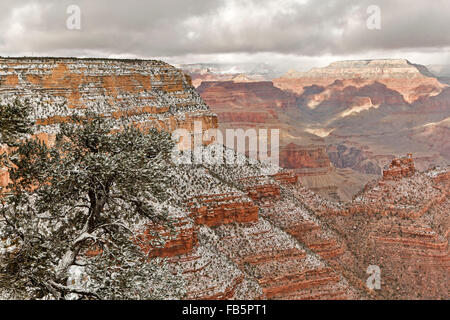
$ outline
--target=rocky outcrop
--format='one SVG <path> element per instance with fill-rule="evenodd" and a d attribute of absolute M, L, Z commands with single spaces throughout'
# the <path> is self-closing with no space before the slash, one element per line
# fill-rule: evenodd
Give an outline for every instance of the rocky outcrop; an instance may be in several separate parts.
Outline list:
<path fill-rule="evenodd" d="M 216 195 L 199 196 L 186 203 L 191 210 L 191 214 L 196 224 L 203 224 L 211 227 L 235 222 L 240 223 L 246 223 L 258 221 L 258 207 L 253 204 L 253 202 L 246 199 L 241 194 L 218 194 Z"/>
<path fill-rule="evenodd" d="M 298 181 L 298 176 L 289 171 L 287 172 L 281 172 L 276 174 L 272 176 L 274 179 L 282 184 L 296 184 Z"/>
<path fill-rule="evenodd" d="M 414 175 L 415 171 L 414 160 L 413 162 L 412 154 L 409 154 L 405 157 L 399 158 L 395 158 L 388 167 L 383 170 L 383 177 L 385 180 L 394 179 L 400 179 L 404 177 L 409 177 Z"/>
<path fill-rule="evenodd" d="M 147 226 L 145 231 L 140 233 L 138 243 L 149 258 L 160 257 L 172 257 L 190 253 L 198 243 L 197 235 L 198 229 L 196 225 L 186 218 L 182 218 L 180 219 L 174 219 L 175 222 L 171 224 L 173 231 L 167 230 L 156 224 L 151 224 Z"/>

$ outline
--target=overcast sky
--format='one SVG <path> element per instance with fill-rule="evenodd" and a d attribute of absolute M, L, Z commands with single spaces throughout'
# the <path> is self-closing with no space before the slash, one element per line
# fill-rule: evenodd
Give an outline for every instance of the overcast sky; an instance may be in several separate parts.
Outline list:
<path fill-rule="evenodd" d="M 424 64 L 450 64 L 450 0 L 151 0 L 147 1 L 139 0 L 0 0 L 0 56 L 17 56 L 32 55 L 161 58 L 171 63 L 226 62 L 264 62 L 281 65 L 285 68 L 307 69 L 312 66 L 326 64 L 334 60 L 373 58 L 406 58 L 414 62 Z M 380 9 L 381 29 L 368 29 L 367 20 L 376 17 L 367 11 L 372 4 Z M 80 29 L 68 29 L 67 20 L 74 25 L 73 15 L 66 12 L 69 5 L 77 5 L 81 11 Z"/>

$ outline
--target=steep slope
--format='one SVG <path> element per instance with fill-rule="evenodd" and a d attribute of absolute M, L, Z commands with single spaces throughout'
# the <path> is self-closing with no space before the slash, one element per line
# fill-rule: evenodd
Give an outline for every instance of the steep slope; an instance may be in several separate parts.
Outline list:
<path fill-rule="evenodd" d="M 366 267 L 370 265 L 380 266 L 381 272 L 381 289 L 377 294 L 386 299 L 448 299 L 448 274 L 450 267 L 450 259 L 448 246 L 450 201 L 448 190 L 449 182 L 449 168 L 436 168 L 423 173 L 417 173 L 410 177 L 397 180 L 380 180 L 370 184 L 350 203 L 336 205 L 326 201 L 318 201 L 317 196 L 301 194 L 300 197 L 309 204 L 313 211 L 319 214 L 319 220 L 324 224 L 332 227 L 348 248 L 357 257 L 356 264 L 345 264 L 363 279 Z"/>

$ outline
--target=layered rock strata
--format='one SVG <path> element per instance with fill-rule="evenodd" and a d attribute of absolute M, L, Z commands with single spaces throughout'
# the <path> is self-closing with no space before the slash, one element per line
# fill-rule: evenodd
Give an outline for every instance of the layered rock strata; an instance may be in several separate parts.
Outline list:
<path fill-rule="evenodd" d="M 195 120 L 202 121 L 205 130 L 217 127 L 217 120 L 191 85 L 189 77 L 173 67 L 161 61 L 143 60 L 121 60 L 58 58 L 0 58 L 0 97 L 5 100 L 17 97 L 28 100 L 32 106 L 32 115 L 39 127 L 38 131 L 49 133 L 53 132 L 56 124 L 67 121 L 72 115 L 78 115 L 87 110 L 116 119 L 157 127 L 170 131 L 180 128 L 191 129 Z"/>
<path fill-rule="evenodd" d="M 145 60 L 122 60 L 59 58 L 0 58 L 0 102 L 7 102 L 17 98 L 31 105 L 31 115 L 36 124 L 34 129 L 36 137 L 47 143 L 52 143 L 59 124 L 70 120 L 72 115 L 82 115 L 87 111 L 99 114 L 114 120 L 119 128 L 125 124 L 132 123 L 142 128 L 153 127 L 168 131 L 179 129 L 185 129 L 193 133 L 195 122 L 201 123 L 202 131 L 217 128 L 217 117 L 210 110 L 192 86 L 189 77 L 179 70 L 161 61 Z M 4 186 L 8 179 L 2 171 L 0 183 Z"/>

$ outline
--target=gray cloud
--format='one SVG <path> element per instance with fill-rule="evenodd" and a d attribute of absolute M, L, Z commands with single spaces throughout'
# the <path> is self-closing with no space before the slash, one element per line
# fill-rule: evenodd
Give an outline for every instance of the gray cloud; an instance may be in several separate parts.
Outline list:
<path fill-rule="evenodd" d="M 269 53 L 309 57 L 357 55 L 376 51 L 389 55 L 395 52 L 441 52 L 447 55 L 450 44 L 450 0 L 425 1 L 421 0 L 322 0 L 318 1 L 294 0 L 153 0 L 149 1 L 135 0 L 120 1 L 104 0 L 50 0 L 44 1 L 22 0 L 2 0 L 0 6 L 0 55 L 46 54 L 57 55 L 95 55 L 99 56 L 122 55 L 149 57 L 155 56 L 174 57 L 187 55 L 248 54 Z M 66 9 L 69 4 L 76 4 L 82 9 L 82 30 L 75 31 L 66 29 Z M 366 23 L 368 16 L 366 10 L 369 5 L 378 5 L 381 10 L 381 30 L 368 30 Z"/>

